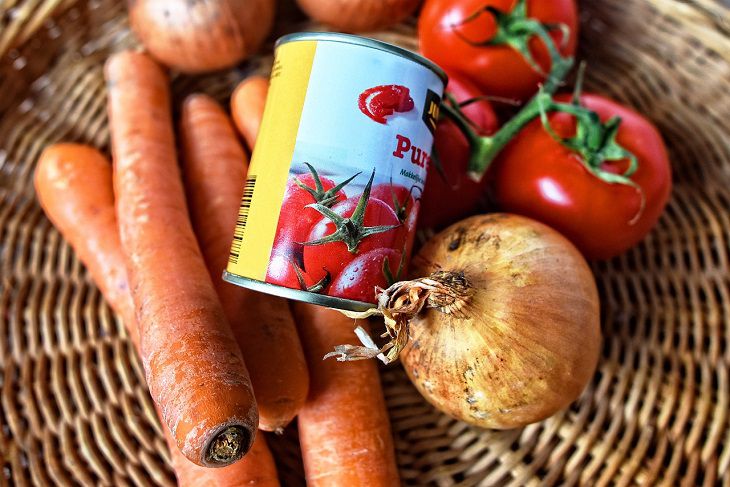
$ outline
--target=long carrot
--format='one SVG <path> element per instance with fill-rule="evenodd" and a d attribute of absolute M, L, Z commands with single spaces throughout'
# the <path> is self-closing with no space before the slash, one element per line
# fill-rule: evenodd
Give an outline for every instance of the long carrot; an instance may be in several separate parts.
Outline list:
<path fill-rule="evenodd" d="M 322 361 L 322 357 L 336 345 L 349 342 L 352 336 L 354 325 L 352 320 L 333 310 L 302 303 L 294 303 L 293 307 L 308 360 L 311 378 L 310 393 L 307 401 L 299 414 L 298 425 L 306 478 L 308 486 L 390 487 L 400 485 L 388 416 L 375 361 L 339 363 L 333 360 Z"/>
<path fill-rule="evenodd" d="M 202 466 L 223 466 L 238 460 L 251 446 L 259 420 L 248 373 L 210 279 L 190 223 L 176 157 L 170 109 L 168 80 L 160 68 L 144 54 L 126 51 L 110 56 L 104 69 L 109 91 L 109 114 L 114 160 L 113 175 L 118 225 L 139 326 L 142 360 L 151 394 L 183 453 L 188 459 Z"/>
<path fill-rule="evenodd" d="M 48 217 L 73 248 L 112 307 L 120 316 L 135 347 L 139 352 L 138 333 L 133 301 L 128 287 L 124 256 L 119 239 L 116 218 L 114 212 L 114 199 L 112 187 L 112 168 L 108 160 L 94 148 L 78 144 L 56 144 L 43 151 L 36 168 L 34 182 L 38 198 Z M 177 447 L 176 441 L 163 421 L 162 426 L 170 451 L 172 463 L 180 486 L 224 486 L 249 485 L 272 487 L 279 485 L 274 462 L 263 435 L 257 435 L 252 448 L 243 460 L 218 470 L 200 467 L 187 460 Z"/>
<path fill-rule="evenodd" d="M 198 94 L 187 98 L 183 105 L 180 127 L 184 159 L 183 172 L 193 224 L 216 289 L 249 371 L 259 411 L 259 428 L 268 431 L 281 430 L 292 420 L 306 400 L 309 384 L 307 365 L 291 312 L 285 299 L 252 292 L 230 284 L 220 278 L 226 266 L 241 197 L 247 166 L 247 157 L 240 144 L 228 117 L 218 103 L 206 95 Z"/>
<path fill-rule="evenodd" d="M 249 149 L 253 149 L 258 132 L 263 112 L 269 85 L 269 80 L 262 76 L 254 75 L 243 80 L 238 84 L 231 97 L 231 111 L 234 122 L 239 132 L 243 137 Z"/>

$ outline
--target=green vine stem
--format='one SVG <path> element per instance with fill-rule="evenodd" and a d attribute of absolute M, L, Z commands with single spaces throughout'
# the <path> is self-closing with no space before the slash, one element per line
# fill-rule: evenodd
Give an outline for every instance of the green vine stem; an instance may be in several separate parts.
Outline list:
<path fill-rule="evenodd" d="M 527 17 L 526 0 L 520 0 L 513 11 L 506 13 L 487 6 L 464 21 L 466 22 L 486 11 L 494 16 L 497 27 L 496 35 L 487 42 L 478 44 L 468 41 L 476 45 L 509 45 L 521 53 L 534 69 L 541 71 L 531 55 L 528 46 L 529 40 L 534 36 L 540 38 L 547 48 L 551 59 L 551 69 L 541 90 L 511 119 L 506 123 L 492 136 L 481 136 L 477 134 L 453 97 L 447 94 L 441 108 L 444 115 L 452 120 L 465 135 L 471 148 L 471 156 L 468 166 L 469 176 L 478 182 L 502 148 L 528 123 L 540 115 L 541 107 L 549 106 L 552 102 L 552 96 L 561 85 L 574 64 L 573 57 L 562 57 L 549 32 L 556 26 L 546 25 Z M 567 27 L 557 26 L 562 31 L 564 40 L 567 36 Z"/>

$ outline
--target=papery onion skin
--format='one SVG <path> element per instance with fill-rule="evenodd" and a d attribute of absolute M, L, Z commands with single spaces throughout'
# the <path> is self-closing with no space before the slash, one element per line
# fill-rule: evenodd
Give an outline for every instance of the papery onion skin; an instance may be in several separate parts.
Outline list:
<path fill-rule="evenodd" d="M 399 23 L 415 12 L 422 0 L 297 0 L 298 5 L 308 16 L 333 28 L 347 32 L 361 32 L 379 30 Z"/>
<path fill-rule="evenodd" d="M 170 67 L 186 73 L 200 73 L 230 68 L 257 51 L 273 27 L 275 0 L 128 0 L 130 23 L 133 30 L 147 49 L 157 60 Z"/>
<path fill-rule="evenodd" d="M 451 226 L 429 241 L 412 261 L 412 275 L 427 276 L 437 270 L 462 271 L 473 288 L 463 313 L 449 315 L 435 309 L 425 310 L 410 323 L 410 342 L 401 354 L 401 360 L 409 377 L 426 399 L 443 412 L 476 426 L 499 429 L 520 427 L 543 419 L 566 407 L 579 396 L 594 373 L 600 352 L 599 298 L 592 273 L 578 250 L 559 233 L 544 225 L 527 218 L 505 214 L 492 214 L 472 217 Z"/>

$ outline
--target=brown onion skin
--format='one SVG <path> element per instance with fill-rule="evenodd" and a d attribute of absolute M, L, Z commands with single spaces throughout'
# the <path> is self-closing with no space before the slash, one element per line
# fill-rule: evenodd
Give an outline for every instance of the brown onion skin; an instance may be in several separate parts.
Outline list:
<path fill-rule="evenodd" d="M 298 6 L 310 17 L 335 29 L 347 32 L 363 32 L 383 29 L 401 22 L 414 13 L 422 0 L 297 0 Z"/>
<path fill-rule="evenodd" d="M 559 233 L 544 225 L 527 218 L 505 214 L 491 214 L 472 217 L 451 226 L 429 241 L 414 259 L 411 272 L 418 276 L 427 276 L 435 270 L 463 271 L 475 290 L 462 316 L 448 315 L 435 309 L 423 311 L 410 325 L 410 342 L 400 355 L 405 370 L 418 389 L 434 406 L 453 417 L 480 427 L 502 429 L 520 427 L 546 418 L 566 407 L 578 397 L 592 377 L 599 357 L 601 344 L 598 294 L 592 273 L 579 251 Z"/>
<path fill-rule="evenodd" d="M 128 0 L 131 27 L 147 49 L 157 60 L 174 69 L 188 73 L 200 73 L 228 68 L 235 65 L 258 50 L 264 40 L 272 29 L 275 9 L 275 0 Z"/>

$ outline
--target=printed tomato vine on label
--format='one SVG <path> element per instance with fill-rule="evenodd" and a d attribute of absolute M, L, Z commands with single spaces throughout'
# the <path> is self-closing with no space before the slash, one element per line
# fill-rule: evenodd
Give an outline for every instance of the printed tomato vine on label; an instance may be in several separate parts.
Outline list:
<path fill-rule="evenodd" d="M 309 205 L 324 216 L 312 228 L 304 245 L 303 260 L 305 269 L 314 280 L 320 280 L 328 271 L 334 280 L 344 268 L 358 256 L 372 250 L 383 248 L 394 248 L 398 234 L 397 229 L 402 225 L 392 208 L 382 201 L 370 196 L 375 170 L 361 195 L 353 196 L 331 208 L 317 204 Z"/>

